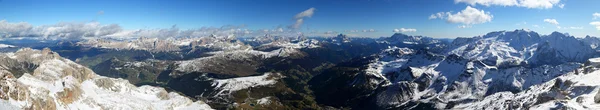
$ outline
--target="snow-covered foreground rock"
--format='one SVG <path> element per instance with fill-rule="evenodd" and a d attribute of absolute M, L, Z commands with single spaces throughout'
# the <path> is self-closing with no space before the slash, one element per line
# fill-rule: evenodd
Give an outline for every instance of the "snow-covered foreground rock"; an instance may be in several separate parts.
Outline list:
<path fill-rule="evenodd" d="M 61 57 L 57 53 L 52 52 L 48 49 L 41 50 L 35 50 L 26 48 L 13 53 L 6 53 L 0 54 L 0 104 L 1 108 L 38 109 L 123 109 L 131 110 L 144 109 L 211 109 L 209 106 L 201 101 L 193 101 L 188 98 L 173 92 L 168 92 L 163 88 L 148 86 L 143 86 L 137 87 L 122 79 L 116 79 L 96 75 L 92 70 Z"/>
<path fill-rule="evenodd" d="M 500 68 L 493 65 L 487 65 L 482 60 L 464 58 L 457 55 L 449 55 L 447 56 L 429 52 L 424 50 L 417 50 L 406 48 L 400 48 L 392 47 L 371 58 L 367 58 L 357 62 L 368 62 L 357 68 L 359 73 L 353 73 L 354 70 L 338 72 L 345 73 L 340 75 L 326 76 L 335 73 L 326 73 L 322 76 L 315 76 L 318 78 L 324 78 L 328 79 L 321 82 L 324 86 L 314 85 L 321 89 L 335 87 L 344 88 L 336 91 L 335 89 L 321 91 L 317 90 L 317 100 L 330 101 L 348 103 L 354 102 L 362 107 L 369 108 L 392 109 L 404 108 L 459 109 L 473 109 L 474 107 L 457 106 L 460 104 L 469 104 L 500 93 L 517 93 L 547 82 L 567 73 L 576 71 L 583 64 L 579 63 L 565 63 L 558 65 L 544 65 L 535 67 L 517 66 Z M 344 96 L 346 91 L 360 91 L 355 93 L 350 96 L 360 96 L 365 99 L 353 98 L 342 99 L 349 96 Z M 337 97 L 338 94 L 341 99 L 319 99 L 319 97 Z M 331 84 L 346 84 L 344 85 L 329 85 Z M 332 106 L 340 103 L 331 103 Z M 496 99 L 491 98 L 491 99 L 494 103 Z"/>
<path fill-rule="evenodd" d="M 525 91 L 517 93 L 503 92 L 496 93 L 475 102 L 460 104 L 453 107 L 457 109 L 586 109 L 593 110 L 600 109 L 600 79 L 600 73 L 598 64 L 598 58 L 588 60 L 585 66 L 576 70 L 541 84 L 532 86 Z"/>
<path fill-rule="evenodd" d="M 581 65 L 577 63 L 568 63 L 555 66 L 541 66 L 533 68 L 517 67 L 504 68 L 498 69 L 497 67 L 486 65 L 480 61 L 464 59 L 460 57 L 452 55 L 448 56 L 442 56 L 430 53 L 420 52 L 405 48 L 395 48 L 384 51 L 376 62 L 371 63 L 369 67 L 365 70 L 367 74 L 377 75 L 381 73 L 383 81 L 378 82 L 390 82 L 382 86 L 388 88 L 381 94 L 377 95 L 377 103 L 381 106 L 399 106 L 406 105 L 407 102 L 431 102 L 436 103 L 437 108 L 448 108 L 447 104 L 455 103 L 472 100 L 477 100 L 490 94 L 503 91 L 512 92 L 518 92 L 526 89 L 533 85 L 540 84 L 566 73 L 574 70 Z M 406 89 L 401 92 L 396 90 L 397 87 Z M 395 97 L 404 97 L 404 99 L 393 98 Z M 381 83 L 370 84 L 373 85 L 381 85 Z"/>

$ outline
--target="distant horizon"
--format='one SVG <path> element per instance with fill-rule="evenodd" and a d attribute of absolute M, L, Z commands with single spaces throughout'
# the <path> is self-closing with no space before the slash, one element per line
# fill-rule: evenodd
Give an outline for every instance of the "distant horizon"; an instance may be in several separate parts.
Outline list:
<path fill-rule="evenodd" d="M 303 36 L 310 37 L 325 37 L 323 38 L 331 37 L 335 37 L 341 34 L 353 38 L 373 38 L 390 37 L 396 34 L 404 34 L 410 36 L 417 36 L 428 37 L 438 39 L 449 39 L 464 38 L 468 38 L 482 36 L 492 32 L 499 32 L 506 31 L 508 32 L 520 30 L 525 30 L 537 33 L 541 36 L 544 36 L 549 35 L 555 32 L 559 32 L 560 33 L 565 34 L 568 36 L 572 36 L 576 38 L 584 38 L 588 36 L 593 37 L 600 37 L 600 36 L 585 35 L 583 36 L 574 36 L 567 32 L 553 31 L 549 33 L 541 33 L 537 31 L 529 29 L 514 29 L 512 30 L 499 30 L 487 32 L 472 36 L 465 36 L 443 37 L 434 37 L 422 35 L 413 34 L 400 32 L 394 32 L 389 35 L 385 36 L 375 36 L 371 37 L 367 36 L 350 36 L 349 34 L 343 33 L 329 34 L 328 36 L 320 35 L 313 35 L 309 34 Z M 235 37 L 244 38 L 256 37 L 263 36 L 268 34 L 272 36 L 289 37 L 296 37 L 299 35 L 283 34 L 284 35 L 276 34 L 271 34 L 267 33 L 267 34 L 258 35 L 250 34 L 255 36 L 250 36 L 244 35 L 240 36 L 233 34 Z M 30 38 L 32 39 L 41 38 L 44 36 L 34 36 L 12 37 L 4 37 L 0 36 L 0 40 L 13 39 L 19 39 Z M 121 37 L 130 38 L 135 38 L 146 37 L 148 36 L 135 36 L 137 37 L 129 36 L 123 36 Z M 186 36 L 188 37 L 205 37 L 210 35 L 206 35 L 204 36 Z M 148 37 L 150 38 L 171 38 L 169 37 Z M 176 37 L 180 38 L 185 36 L 170 36 L 172 37 Z M 159 31 L 163 31 L 165 29 L 154 29 Z M 183 32 L 188 30 L 178 30 L 178 32 Z M 120 38 L 118 37 L 105 37 L 108 38 Z M 135 31 L 137 30 L 124 30 L 127 31 Z M 0 20 L 0 23 L 2 23 L 3 20 Z M 93 37 L 86 37 L 89 38 L 95 38 Z M 142 30 L 143 29 L 137 29 L 139 30 L 137 31 Z M 189 30 L 194 30 L 195 29 L 191 29 Z M 258 31 L 262 31 L 260 30 L 255 30 Z M 78 40 L 76 39 L 71 39 L 74 40 Z M 60 39 L 63 40 L 65 39 Z"/>
<path fill-rule="evenodd" d="M 387 36 L 400 31 L 409 35 L 421 35 L 436 38 L 470 37 L 493 31 L 509 29 L 529 29 L 541 33 L 550 33 L 556 31 L 570 34 L 577 37 L 594 36 L 600 36 L 600 10 L 594 10 L 600 1 L 548 0 L 529 1 L 517 0 L 498 0 L 486 1 L 464 0 L 354 0 L 347 1 L 341 0 L 324 1 L 320 0 L 286 1 L 273 1 L 269 0 L 247 1 L 242 0 L 222 1 L 180 1 L 176 2 L 159 0 L 143 1 L 134 0 L 130 1 L 77 1 L 61 0 L 45 1 L 1 0 L 0 5 L 0 32 L 0 37 L 12 37 L 26 35 L 31 35 L 30 30 L 36 27 L 43 27 L 47 29 L 38 29 L 34 34 L 74 37 L 87 31 L 95 31 L 92 36 L 121 35 L 132 34 L 131 31 L 144 30 L 136 34 L 155 34 L 183 30 L 214 29 L 224 27 L 237 30 L 233 32 L 224 32 L 220 33 L 241 33 L 257 35 L 263 34 L 284 35 L 296 35 L 301 33 L 308 36 L 330 36 L 343 33 L 349 36 L 378 37 Z"/>

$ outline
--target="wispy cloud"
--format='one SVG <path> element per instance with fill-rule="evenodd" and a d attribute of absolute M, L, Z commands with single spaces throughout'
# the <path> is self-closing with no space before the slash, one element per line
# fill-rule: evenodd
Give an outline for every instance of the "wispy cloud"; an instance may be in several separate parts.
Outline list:
<path fill-rule="evenodd" d="M 597 19 L 600 18 L 600 13 L 596 13 L 598 12 L 592 14 L 593 18 L 593 19 Z"/>
<path fill-rule="evenodd" d="M 313 16 L 314 12 L 317 9 L 313 8 L 310 8 L 306 10 L 297 14 L 294 16 L 295 22 L 294 24 L 289 27 L 295 29 L 296 29 L 300 28 L 303 23 L 305 18 L 309 18 Z"/>
<path fill-rule="evenodd" d="M 350 33 L 365 32 L 377 32 L 377 30 L 373 29 L 366 29 L 362 30 L 344 30 L 344 32 Z"/>
<path fill-rule="evenodd" d="M 407 32 L 416 32 L 417 30 L 418 29 L 408 28 L 401 28 L 399 29 L 395 29 L 392 31 L 397 33 L 400 32 L 404 33 Z"/>
<path fill-rule="evenodd" d="M 558 7 L 562 9 L 564 8 L 565 4 L 559 4 Z"/>
<path fill-rule="evenodd" d="M 558 29 L 583 29 L 583 27 L 572 27 L 574 26 L 569 27 L 565 27 L 557 26 Z"/>
<path fill-rule="evenodd" d="M 441 12 L 434 14 L 430 15 L 429 19 L 444 19 L 449 23 L 461 23 L 470 27 L 470 25 L 476 24 L 480 24 L 484 23 L 489 22 L 493 19 L 493 15 L 492 15 L 488 12 L 474 8 L 468 5 L 465 9 L 459 12 L 453 14 L 450 12 Z"/>
<path fill-rule="evenodd" d="M 26 22 L 10 23 L 5 20 L 1 20 L 0 23 L 0 37 L 9 37 L 26 36 L 30 36 L 31 33 L 30 32 L 33 28 L 34 27 L 30 24 Z"/>
<path fill-rule="evenodd" d="M 361 32 L 358 30 L 346 30 L 343 32 L 348 32 L 352 33 Z"/>
<path fill-rule="evenodd" d="M 118 24 L 112 24 L 104 25 L 97 22 L 66 22 L 48 25 L 34 26 L 26 22 L 22 22 L 12 23 L 5 20 L 0 20 L 0 37 L 8 38 L 9 37 L 40 37 L 52 39 L 78 39 L 88 37 L 101 37 L 124 38 L 130 38 L 147 37 L 156 38 L 179 37 L 202 37 L 211 35 L 224 36 L 234 35 L 239 36 L 255 36 L 267 34 L 278 35 L 297 35 L 299 32 L 288 30 L 282 28 L 254 30 L 244 29 L 244 26 L 236 26 L 228 25 L 220 27 L 204 27 L 197 29 L 180 30 L 175 24 L 170 28 L 123 30 Z"/>
<path fill-rule="evenodd" d="M 556 6 L 560 8 L 564 8 L 565 4 L 561 4 L 559 0 L 454 0 L 455 3 L 464 3 L 475 6 L 476 5 L 490 6 L 494 5 L 501 6 L 513 6 L 529 8 L 544 9 L 548 9 L 553 7 Z"/>
<path fill-rule="evenodd" d="M 528 23 L 526 22 L 522 22 L 515 24 L 516 25 L 526 25 Z"/>
<path fill-rule="evenodd" d="M 600 21 L 593 21 L 595 22 L 590 22 L 590 25 L 592 25 L 598 30 L 600 30 Z"/>
<path fill-rule="evenodd" d="M 547 23 L 549 23 L 555 25 L 559 25 L 559 21 L 558 23 L 556 19 L 544 19 L 543 21 Z"/>
<path fill-rule="evenodd" d="M 5 32 L 0 34 L 1 36 L 6 37 L 52 37 L 69 38 L 92 37 L 104 36 L 116 33 L 122 31 L 121 27 L 115 24 L 105 25 L 101 25 L 97 22 L 79 23 L 61 23 L 50 25 L 46 25 L 35 27 L 28 23 L 24 22 L 14 23 L 10 23 L 3 19 L 0 23 L 0 32 Z"/>
<path fill-rule="evenodd" d="M 370 29 L 366 30 L 362 30 L 362 32 L 376 32 L 376 30 L 374 29 Z"/>
<path fill-rule="evenodd" d="M 458 28 L 471 28 L 473 26 L 469 25 L 462 25 L 458 26 Z"/>

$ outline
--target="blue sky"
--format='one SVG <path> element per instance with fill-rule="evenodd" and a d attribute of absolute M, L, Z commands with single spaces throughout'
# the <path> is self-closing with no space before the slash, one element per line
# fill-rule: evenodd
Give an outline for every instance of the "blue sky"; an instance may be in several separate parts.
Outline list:
<path fill-rule="evenodd" d="M 90 0 L 41 0 L 37 1 L 25 0 L 0 0 L 0 20 L 5 20 L 9 22 L 26 22 L 34 26 L 50 25 L 62 22 L 98 22 L 102 24 L 118 24 L 125 30 L 170 28 L 174 25 L 181 29 L 195 29 L 203 27 L 220 27 L 226 25 L 245 26 L 244 28 L 252 30 L 273 29 L 282 28 L 286 30 L 293 30 L 307 33 L 317 31 L 317 33 L 336 32 L 358 36 L 368 36 L 372 37 L 389 36 L 393 34 L 393 30 L 403 28 L 417 30 L 403 33 L 411 35 L 421 35 L 435 37 L 470 37 L 484 34 L 491 31 L 510 30 L 525 28 L 544 34 L 549 34 L 553 31 L 565 32 L 578 37 L 584 37 L 585 35 L 600 36 L 600 31 L 591 23 L 600 19 L 594 19 L 593 13 L 600 12 L 599 0 L 539 0 L 548 2 L 551 4 L 541 5 L 510 4 L 477 2 L 470 0 L 195 0 L 191 1 L 163 0 L 121 0 L 117 1 L 107 0 L 98 1 Z M 430 15 L 442 12 L 451 12 L 448 14 L 455 15 L 468 7 L 472 7 L 478 11 L 482 11 L 492 19 L 474 19 L 479 21 L 473 23 L 468 19 L 455 21 L 449 20 L 450 16 L 444 14 L 444 18 L 430 19 Z M 299 28 L 288 28 L 296 22 L 294 16 L 310 8 L 315 9 L 311 17 L 303 17 L 303 22 Z M 557 20 L 558 24 L 553 24 L 543 21 L 549 19 Z M 363 30 L 375 30 L 375 32 L 363 32 Z M 501 0 L 486 0 L 490 1 L 503 1 Z M 529 1 L 527 0 L 513 0 L 517 1 Z M 468 28 L 459 28 L 463 26 Z"/>

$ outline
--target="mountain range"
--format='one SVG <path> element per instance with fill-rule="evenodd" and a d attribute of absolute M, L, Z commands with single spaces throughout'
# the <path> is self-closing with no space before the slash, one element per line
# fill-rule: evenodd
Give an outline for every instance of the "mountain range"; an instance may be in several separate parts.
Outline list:
<path fill-rule="evenodd" d="M 8 39 L 0 41 L 1 58 L 0 69 L 2 88 L 0 92 L 0 105 L 8 108 L 57 109 L 85 108 L 118 109 L 600 109 L 600 87 L 594 79 L 600 76 L 599 39 L 595 37 L 576 38 L 565 33 L 555 32 L 545 35 L 526 29 L 492 32 L 479 36 L 450 39 L 440 39 L 423 36 L 413 36 L 397 33 L 389 37 L 373 38 L 363 38 L 351 37 L 341 34 L 334 37 L 288 37 L 267 35 L 254 37 L 237 38 L 233 36 L 221 36 L 213 35 L 196 38 L 141 38 L 124 40 L 102 38 L 67 41 L 25 41 L 21 39 Z"/>

